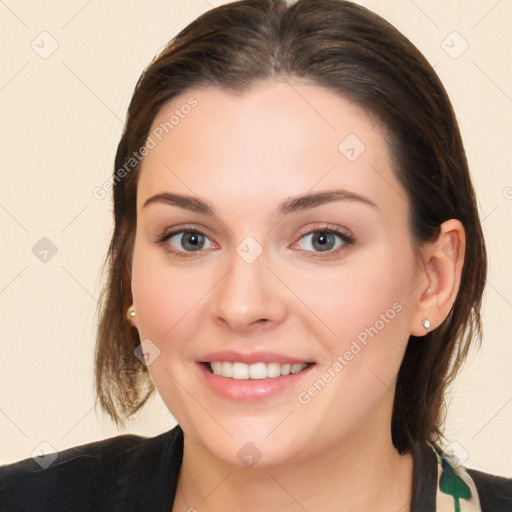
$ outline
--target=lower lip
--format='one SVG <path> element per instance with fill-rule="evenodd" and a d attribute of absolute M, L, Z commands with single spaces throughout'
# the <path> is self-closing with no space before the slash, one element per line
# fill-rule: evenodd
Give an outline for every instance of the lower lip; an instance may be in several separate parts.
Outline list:
<path fill-rule="evenodd" d="M 207 368 L 205 364 L 199 363 L 198 366 L 208 386 L 217 394 L 221 397 L 240 402 L 260 402 L 285 392 L 291 390 L 299 384 L 305 376 L 309 374 L 315 365 L 313 364 L 298 373 L 285 376 L 261 379 L 236 379 L 224 377 L 211 373 Z"/>

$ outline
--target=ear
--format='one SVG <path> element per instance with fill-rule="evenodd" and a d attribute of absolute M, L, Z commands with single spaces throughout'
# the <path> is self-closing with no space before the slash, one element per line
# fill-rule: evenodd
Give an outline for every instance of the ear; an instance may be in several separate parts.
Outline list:
<path fill-rule="evenodd" d="M 416 336 L 424 336 L 428 332 L 423 323 L 427 319 L 430 323 L 430 330 L 434 329 L 440 325 L 448 315 L 455 301 L 459 288 L 464 263 L 465 245 L 465 231 L 461 222 L 455 219 L 451 219 L 441 224 L 440 231 L 436 241 L 428 243 L 421 249 L 421 258 L 418 276 L 418 284 L 415 291 L 416 299 L 411 318 L 410 334 Z"/>

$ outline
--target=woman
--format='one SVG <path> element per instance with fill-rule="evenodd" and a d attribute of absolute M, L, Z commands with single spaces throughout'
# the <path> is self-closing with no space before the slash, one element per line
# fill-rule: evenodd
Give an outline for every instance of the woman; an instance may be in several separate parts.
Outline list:
<path fill-rule="evenodd" d="M 302 0 L 290 5 L 278 0 L 247 0 L 212 9 L 185 28 L 145 70 L 135 89 L 117 153 L 113 178 L 115 226 L 108 257 L 109 275 L 103 299 L 96 352 L 96 387 L 99 403 L 119 425 L 141 408 L 156 388 L 179 425 L 154 439 L 125 435 L 69 449 L 44 469 L 31 459 L 0 468 L 1 510 L 232 510 L 236 508 L 323 511 L 502 511 L 512 508 L 512 480 L 465 468 L 440 447 L 443 395 L 480 331 L 480 307 L 486 274 L 486 254 L 471 181 L 457 123 L 446 92 L 427 61 L 405 37 L 378 16 L 355 4 L 336 0 Z"/>

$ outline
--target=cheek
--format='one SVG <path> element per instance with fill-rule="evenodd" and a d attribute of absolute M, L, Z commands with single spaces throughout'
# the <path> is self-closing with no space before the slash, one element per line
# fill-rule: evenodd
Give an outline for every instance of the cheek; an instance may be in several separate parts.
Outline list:
<path fill-rule="evenodd" d="M 332 339 L 356 337 L 359 333 L 376 324 L 379 331 L 396 332 L 407 330 L 407 312 L 410 308 L 415 279 L 415 271 L 412 253 L 405 247 L 401 250 L 395 249 L 389 250 L 389 245 L 387 250 L 359 253 L 349 264 L 340 266 L 339 271 L 326 273 L 325 276 L 315 276 L 314 288 L 310 282 L 310 290 L 301 292 L 312 299 L 311 308 L 318 311 L 318 315 L 331 330 Z"/>
<path fill-rule="evenodd" d="M 300 403 L 311 403 L 311 410 L 327 411 L 334 437 L 341 424 L 348 430 L 364 424 L 381 405 L 392 400 L 392 391 L 409 337 L 409 321 L 411 310 L 411 297 L 414 269 L 412 258 L 390 252 L 370 260 L 362 257 L 356 264 L 351 265 L 316 282 L 316 292 L 309 297 L 318 297 L 311 307 L 329 328 L 330 332 L 323 326 L 315 328 L 327 359 L 322 361 L 321 372 L 305 386 L 299 400 Z"/>
<path fill-rule="evenodd" d="M 144 246 L 135 242 L 132 270 L 132 291 L 137 318 L 137 326 L 141 338 L 149 338 L 158 343 L 167 337 L 172 335 L 174 329 L 187 314 L 191 312 L 191 305 L 199 301 L 200 291 L 192 276 L 185 270 L 176 267 L 172 268 L 167 264 L 165 255 L 159 249 Z"/>
<path fill-rule="evenodd" d="M 334 415 L 343 417 L 347 410 L 359 415 L 369 414 L 379 401 L 387 397 L 394 384 L 409 337 L 415 270 L 413 254 L 404 246 L 390 250 L 387 244 L 387 249 L 369 254 L 360 253 L 356 261 L 316 282 L 316 292 L 308 296 L 318 298 L 311 306 L 332 332 L 330 333 L 324 328 L 321 339 L 328 358 L 323 364 L 324 369 L 331 373 L 325 379 L 332 379 L 333 385 L 329 385 L 321 400 L 327 403 L 339 404 L 343 400 L 344 408 L 333 407 Z"/>

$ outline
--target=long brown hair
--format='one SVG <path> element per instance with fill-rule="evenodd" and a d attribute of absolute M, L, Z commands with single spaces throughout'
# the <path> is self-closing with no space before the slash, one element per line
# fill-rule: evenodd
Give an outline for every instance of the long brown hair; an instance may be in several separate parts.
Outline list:
<path fill-rule="evenodd" d="M 95 391 L 100 404 L 118 426 L 142 407 L 154 390 L 151 380 L 134 353 L 140 342 L 137 330 L 131 327 L 125 316 L 131 301 L 130 272 L 136 222 L 136 198 L 139 163 L 127 168 L 130 158 L 145 144 L 153 120 L 163 104 L 192 87 L 214 85 L 231 92 L 242 93 L 262 80 L 295 78 L 328 88 L 353 101 L 378 117 L 389 134 L 396 175 L 406 190 L 411 210 L 410 227 L 417 246 L 436 238 L 441 223 L 452 218 L 461 220 L 466 232 L 465 261 L 458 295 L 450 313 L 441 326 L 423 337 L 411 337 L 398 375 L 391 428 L 393 443 L 401 453 L 410 451 L 414 443 L 438 439 L 444 419 L 444 393 L 462 364 L 473 341 L 481 342 L 480 308 L 487 267 L 485 246 L 466 158 L 454 112 L 444 88 L 429 63 L 409 40 L 381 17 L 351 2 L 338 0 L 300 0 L 288 6 L 284 0 L 244 0 L 223 5 L 206 12 L 180 32 L 143 72 L 135 88 L 115 160 L 113 193 L 115 226 L 107 257 L 108 277 L 102 296 L 95 359 Z"/>

